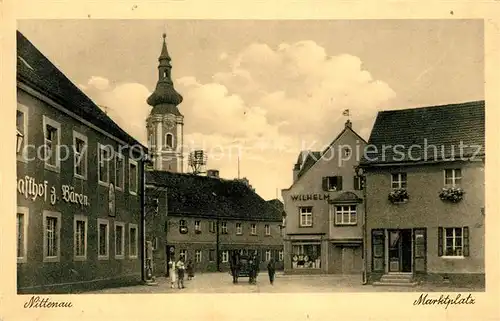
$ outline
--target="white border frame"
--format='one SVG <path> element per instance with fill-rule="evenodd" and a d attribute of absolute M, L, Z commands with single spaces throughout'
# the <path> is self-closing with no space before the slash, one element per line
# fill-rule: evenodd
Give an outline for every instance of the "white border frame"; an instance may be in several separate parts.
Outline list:
<path fill-rule="evenodd" d="M 77 215 L 74 215 L 73 226 L 73 257 L 74 261 L 86 261 L 88 252 L 88 217 L 84 215 L 79 214 L 75 214 Z M 76 236 L 77 236 L 76 230 L 77 224 L 76 226 L 77 221 L 83 221 L 85 224 L 85 229 L 84 244 L 85 254 L 82 256 L 78 256 L 76 253 L 76 246 L 77 240 Z"/>
<path fill-rule="evenodd" d="M 44 162 L 44 169 L 60 173 L 61 162 L 60 159 L 59 150 L 61 143 L 62 130 L 61 129 L 61 124 L 58 122 L 43 114 L 43 142 L 42 146 L 45 146 L 45 141 L 47 132 L 46 131 L 47 124 L 57 129 L 57 143 L 54 150 L 56 159 L 55 165 L 50 165 L 47 161 L 45 153 L 45 147 L 44 152 L 43 158 Z M 54 146 L 51 147 L 54 148 Z"/>
<path fill-rule="evenodd" d="M 61 228 L 61 223 L 62 217 L 60 212 L 47 211 L 43 211 L 43 225 L 42 223 L 43 229 L 43 262 L 60 262 L 60 257 L 61 257 L 60 253 L 61 251 L 60 247 L 61 233 L 60 234 Z M 56 249 L 57 255 L 55 256 L 50 257 L 46 256 L 47 250 L 47 218 L 49 217 L 56 218 L 57 220 L 56 228 L 57 238 L 57 251 Z"/>
<path fill-rule="evenodd" d="M 18 206 L 17 208 L 16 217 L 16 225 L 17 223 L 17 214 L 23 214 L 24 218 L 23 223 L 24 221 L 24 227 L 23 225 L 24 233 L 24 238 L 23 242 L 24 248 L 23 254 L 25 254 L 21 257 L 17 257 L 17 263 L 27 263 L 28 253 L 28 234 L 29 228 L 28 230 L 29 222 L 29 208 L 27 207 Z M 17 255 L 17 229 L 16 231 L 16 257 Z"/>
<path fill-rule="evenodd" d="M 109 260 L 109 241 L 110 237 L 109 220 L 105 219 L 98 218 L 97 221 L 97 254 L 98 260 Z M 100 226 L 101 224 L 105 224 L 107 226 L 106 235 L 106 255 L 100 255 Z"/>
<path fill-rule="evenodd" d="M 88 151 L 89 147 L 88 142 L 88 137 L 85 135 L 81 133 L 74 130 L 73 131 L 73 165 L 74 177 L 77 178 L 84 180 L 87 180 L 88 176 Z M 85 169 L 84 175 L 77 174 L 76 171 L 76 139 L 80 139 L 80 140 L 84 141 L 85 145 L 84 153 L 85 159 L 84 163 Z"/>

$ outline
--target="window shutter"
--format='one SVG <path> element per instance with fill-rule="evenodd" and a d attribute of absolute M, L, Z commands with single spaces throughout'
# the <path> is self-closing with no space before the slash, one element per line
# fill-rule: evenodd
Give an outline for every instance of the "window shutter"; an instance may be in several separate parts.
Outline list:
<path fill-rule="evenodd" d="M 337 176 L 337 191 L 343 190 L 342 189 L 342 176 Z"/>
<path fill-rule="evenodd" d="M 328 189 L 328 177 L 323 177 L 322 180 L 322 187 L 323 191 L 327 191 Z"/>
<path fill-rule="evenodd" d="M 438 256 L 443 256 L 443 229 L 442 227 L 438 227 Z"/>
<path fill-rule="evenodd" d="M 354 187 L 354 190 L 359 190 L 360 188 L 360 179 L 356 174 L 353 179 L 354 185 L 353 183 Z"/>
<path fill-rule="evenodd" d="M 463 227 L 463 256 L 468 257 L 469 255 L 469 228 L 467 227 Z"/>

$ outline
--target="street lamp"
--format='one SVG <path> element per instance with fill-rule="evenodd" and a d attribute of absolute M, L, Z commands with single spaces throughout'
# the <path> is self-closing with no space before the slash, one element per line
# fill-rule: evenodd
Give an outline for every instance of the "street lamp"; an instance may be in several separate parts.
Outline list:
<path fill-rule="evenodd" d="M 17 147 L 16 151 L 17 149 L 17 154 L 19 154 L 21 150 L 23 143 L 22 145 L 24 137 L 24 136 L 18 129 L 17 131 L 17 146 L 15 147 Z"/>

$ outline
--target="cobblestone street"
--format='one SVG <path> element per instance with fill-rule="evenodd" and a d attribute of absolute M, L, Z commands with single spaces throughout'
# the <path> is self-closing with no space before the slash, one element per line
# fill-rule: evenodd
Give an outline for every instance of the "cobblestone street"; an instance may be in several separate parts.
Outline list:
<path fill-rule="evenodd" d="M 458 288 L 449 286 L 421 285 L 413 287 L 392 286 L 382 286 L 362 285 L 362 280 L 360 275 L 350 275 L 346 276 L 332 275 L 284 275 L 281 273 L 276 275 L 274 285 L 270 285 L 267 274 L 261 272 L 258 277 L 257 284 L 253 285 L 248 283 L 248 278 L 241 278 L 239 284 L 233 285 L 231 276 L 227 273 L 208 273 L 196 275 L 194 279 L 185 281 L 185 289 L 171 288 L 169 280 L 165 278 L 157 278 L 158 285 L 142 285 L 127 287 L 105 289 L 86 293 L 93 294 L 104 293 L 102 294 L 125 293 L 314 293 L 343 292 L 431 292 L 435 291 L 444 292 L 465 292 L 484 291 L 484 289 L 472 288 Z"/>

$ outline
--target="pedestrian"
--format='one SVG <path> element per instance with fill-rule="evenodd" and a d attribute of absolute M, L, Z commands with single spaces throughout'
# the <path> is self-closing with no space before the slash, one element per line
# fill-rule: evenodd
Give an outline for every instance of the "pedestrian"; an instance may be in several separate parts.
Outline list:
<path fill-rule="evenodd" d="M 177 277 L 176 264 L 170 259 L 168 263 L 169 269 L 169 276 L 171 284 L 171 288 L 173 289 L 177 280 Z"/>
<path fill-rule="evenodd" d="M 181 289 L 185 288 L 184 283 L 185 266 L 184 261 L 184 256 L 180 256 L 180 257 L 176 264 L 178 288 Z"/>
<path fill-rule="evenodd" d="M 192 261 L 193 260 L 189 260 L 187 264 L 186 271 L 188 275 L 188 278 L 186 279 L 191 280 L 194 276 L 194 267 Z"/>
<path fill-rule="evenodd" d="M 249 283 L 252 284 L 254 283 L 254 262 L 253 257 L 250 257 L 250 258 L 247 263 L 248 269 L 249 279 Z"/>
<path fill-rule="evenodd" d="M 269 261 L 267 266 L 269 278 L 270 283 L 272 286 L 274 282 L 275 272 L 275 263 L 272 257 Z"/>

